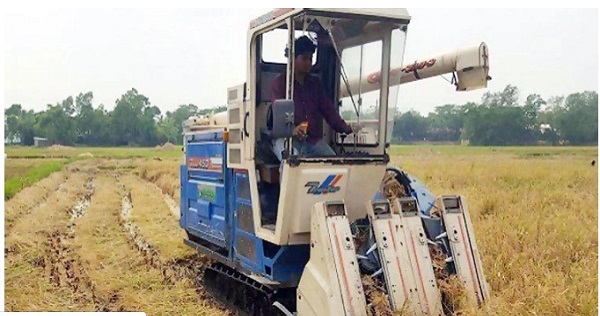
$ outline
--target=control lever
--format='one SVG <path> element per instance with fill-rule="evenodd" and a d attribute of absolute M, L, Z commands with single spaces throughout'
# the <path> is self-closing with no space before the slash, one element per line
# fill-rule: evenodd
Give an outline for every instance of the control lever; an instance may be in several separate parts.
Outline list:
<path fill-rule="evenodd" d="M 344 145 L 345 139 L 347 136 L 348 135 L 341 133 L 343 134 L 340 134 L 341 141 L 340 148 L 341 146 L 340 151 L 340 152 L 342 155 L 345 154 L 345 150 Z"/>

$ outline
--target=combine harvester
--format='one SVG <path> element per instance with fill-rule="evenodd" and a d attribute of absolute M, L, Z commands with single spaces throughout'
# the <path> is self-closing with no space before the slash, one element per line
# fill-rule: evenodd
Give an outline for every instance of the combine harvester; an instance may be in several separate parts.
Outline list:
<path fill-rule="evenodd" d="M 488 51 L 485 44 L 409 63 L 402 64 L 407 27 L 411 18 L 405 9 L 276 9 L 252 21 L 248 33 L 247 82 L 227 90 L 227 112 L 203 117 L 192 117 L 184 123 L 184 162 L 181 166 L 181 227 L 188 233 L 184 243 L 214 260 L 202 277 L 208 291 L 231 307 L 252 315 L 369 315 L 379 308 L 408 315 L 448 315 L 453 313 L 452 296 L 439 288 L 439 278 L 457 279 L 467 300 L 480 305 L 490 296 L 475 238 L 475 234 L 463 197 L 452 195 L 434 197 L 422 183 L 398 168 L 389 165 L 389 147 L 393 122 L 387 109 L 395 107 L 399 84 L 452 73 L 457 92 L 487 87 L 489 67 Z M 311 75 L 320 77 L 326 96 L 338 103 L 346 121 L 359 123 L 365 128 L 348 137 L 336 133 L 323 122 L 323 137 L 338 154 L 334 158 L 297 155 L 287 146 L 279 175 L 280 162 L 273 154 L 271 138 L 286 138 L 289 143 L 296 141 L 292 136 L 294 107 L 292 85 L 286 85 L 287 100 L 279 100 L 271 107 L 270 83 L 277 74 L 286 73 L 288 84 L 293 80 L 293 53 L 280 63 L 268 61 L 268 45 L 278 37 L 293 52 L 294 38 L 306 34 L 318 44 Z"/>

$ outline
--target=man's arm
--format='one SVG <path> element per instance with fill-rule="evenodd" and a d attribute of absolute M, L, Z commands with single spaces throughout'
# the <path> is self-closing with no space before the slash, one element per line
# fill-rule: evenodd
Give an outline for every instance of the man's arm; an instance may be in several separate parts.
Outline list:
<path fill-rule="evenodd" d="M 340 133 L 344 133 L 348 134 L 352 133 L 352 128 L 341 117 L 338 110 L 334 104 L 325 94 L 321 87 L 320 81 L 318 84 L 320 97 L 319 98 L 319 108 L 321 113 L 329 125 L 335 130 Z"/>

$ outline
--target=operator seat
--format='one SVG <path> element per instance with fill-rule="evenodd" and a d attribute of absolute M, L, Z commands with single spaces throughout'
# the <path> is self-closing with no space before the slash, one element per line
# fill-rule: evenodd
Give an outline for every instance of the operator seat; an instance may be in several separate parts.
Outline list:
<path fill-rule="evenodd" d="M 264 162 L 268 162 L 268 166 L 263 164 L 264 168 L 263 169 L 268 167 L 269 170 L 264 170 L 270 175 L 277 174 L 277 180 L 279 177 L 279 171 L 281 162 L 274 151 L 275 149 L 272 144 L 273 139 L 291 138 L 294 125 L 294 104 L 292 100 L 277 100 L 272 104 L 270 105 L 267 112 L 266 127 L 260 129 L 261 133 L 261 140 L 257 146 L 264 157 Z M 275 167 L 276 171 L 270 169 Z"/>

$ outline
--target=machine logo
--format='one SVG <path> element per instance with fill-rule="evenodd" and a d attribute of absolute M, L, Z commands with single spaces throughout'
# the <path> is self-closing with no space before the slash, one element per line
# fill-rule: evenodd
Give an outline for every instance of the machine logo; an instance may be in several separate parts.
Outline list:
<path fill-rule="evenodd" d="M 309 188 L 306 194 L 318 195 L 330 193 L 334 193 L 340 190 L 340 187 L 335 185 L 339 182 L 343 175 L 344 174 L 331 174 L 321 183 L 317 181 L 308 181 L 304 186 Z"/>
<path fill-rule="evenodd" d="M 187 157 L 187 163 L 188 169 L 194 170 L 198 170 L 221 171 L 222 169 L 222 157 L 215 156 L 217 157 Z"/>

